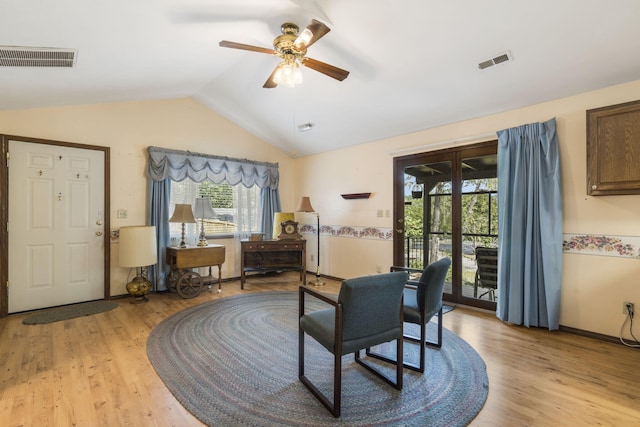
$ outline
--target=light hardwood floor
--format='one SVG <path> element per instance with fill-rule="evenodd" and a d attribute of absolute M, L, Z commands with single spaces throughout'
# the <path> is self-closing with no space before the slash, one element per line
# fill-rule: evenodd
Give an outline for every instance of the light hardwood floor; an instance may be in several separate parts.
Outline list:
<path fill-rule="evenodd" d="M 22 325 L 22 321 L 27 314 L 12 315 L 0 320 L 0 426 L 199 426 L 203 425 L 178 403 L 156 375 L 146 356 L 146 340 L 150 332 L 162 319 L 185 308 L 211 300 L 248 292 L 267 292 L 275 290 L 297 290 L 296 274 L 249 279 L 242 292 L 238 281 L 224 283 L 222 294 L 204 292 L 195 299 L 185 300 L 174 294 L 151 295 L 148 303 L 140 305 L 129 304 L 129 299 L 120 299 L 118 308 L 105 313 L 44 325 Z M 640 350 L 562 332 L 553 332 L 506 325 L 497 320 L 494 315 L 458 307 L 444 315 L 444 326 L 459 335 L 475 348 L 487 365 L 490 386 L 487 403 L 471 425 L 476 426 L 584 426 L 589 425 L 622 426 L 640 425 Z M 337 293 L 340 283 L 328 281 L 324 291 Z"/>

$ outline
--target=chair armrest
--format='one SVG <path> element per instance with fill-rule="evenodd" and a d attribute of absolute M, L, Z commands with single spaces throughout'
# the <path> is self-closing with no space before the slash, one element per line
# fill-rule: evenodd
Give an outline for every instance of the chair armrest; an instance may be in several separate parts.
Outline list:
<path fill-rule="evenodd" d="M 338 305 L 337 298 L 336 296 L 325 294 L 313 289 L 309 288 L 305 286 L 299 286 L 299 294 L 300 298 L 304 298 L 304 294 L 306 293 L 311 295 L 322 301 L 327 303 L 335 307 Z"/>
<path fill-rule="evenodd" d="M 338 313 L 338 307 L 342 305 L 340 305 L 337 300 L 337 296 L 330 295 L 319 292 L 316 290 L 309 288 L 305 286 L 299 286 L 299 302 L 298 307 L 299 317 L 302 317 L 305 313 L 305 294 L 308 294 L 330 305 L 336 309 L 336 313 Z"/>
<path fill-rule="evenodd" d="M 405 288 L 413 289 L 417 289 L 420 284 L 422 283 L 417 280 L 410 280 L 405 284 Z"/>
<path fill-rule="evenodd" d="M 421 269 L 408 267 L 396 266 L 391 266 L 390 268 L 390 272 L 403 271 L 405 271 L 411 273 L 411 272 L 418 273 L 422 273 L 423 270 Z"/>
<path fill-rule="evenodd" d="M 398 271 L 404 271 L 408 273 L 416 273 L 420 275 L 422 274 L 423 270 L 415 268 L 396 266 L 391 266 L 390 269 L 391 272 Z M 415 289 L 418 287 L 420 283 L 418 279 L 412 279 L 410 278 L 404 288 Z"/>

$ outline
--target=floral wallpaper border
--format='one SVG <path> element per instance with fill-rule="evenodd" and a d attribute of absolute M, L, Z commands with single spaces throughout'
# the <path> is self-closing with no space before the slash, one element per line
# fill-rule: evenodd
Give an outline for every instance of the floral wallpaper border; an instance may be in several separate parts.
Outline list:
<path fill-rule="evenodd" d="M 624 236 L 593 234 L 578 234 L 564 233 L 563 238 L 563 253 L 574 254 L 631 258 L 640 258 L 640 236 Z M 393 240 L 393 233 L 392 228 L 364 227 L 329 225 L 320 225 L 321 235 L 348 238 L 388 241 Z M 301 234 L 317 234 L 316 225 L 306 224 L 300 224 L 300 230 Z M 119 241 L 119 229 L 110 231 L 111 242 Z"/>
<path fill-rule="evenodd" d="M 620 257 L 629 258 L 640 258 L 640 236 L 622 236 L 594 234 L 563 234 L 563 252 L 573 254 Z"/>
<path fill-rule="evenodd" d="M 329 236 L 347 238 L 353 238 L 375 240 L 393 240 L 393 232 L 391 228 L 366 227 L 330 225 L 320 225 L 320 234 L 323 236 Z M 317 234 L 317 228 L 315 225 L 305 224 L 301 224 L 299 227 L 301 234 Z"/>
<path fill-rule="evenodd" d="M 393 240 L 392 228 L 363 227 L 343 226 L 321 225 L 320 229 L 323 236 L 330 236 L 348 238 L 354 238 L 374 240 Z M 302 234 L 317 234 L 316 225 L 302 224 L 298 227 Z M 119 239 L 119 229 L 110 231 L 110 240 L 116 243 Z"/>

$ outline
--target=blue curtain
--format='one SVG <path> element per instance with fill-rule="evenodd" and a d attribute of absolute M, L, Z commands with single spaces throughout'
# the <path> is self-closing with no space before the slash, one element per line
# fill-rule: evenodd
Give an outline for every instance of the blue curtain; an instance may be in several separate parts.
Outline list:
<path fill-rule="evenodd" d="M 170 239 L 169 224 L 169 205 L 171 190 L 171 179 L 168 178 L 160 181 L 148 180 L 148 189 L 147 224 L 156 226 L 157 250 L 157 257 L 158 263 L 154 266 L 149 267 L 149 277 L 154 287 L 153 291 L 162 291 L 167 290 L 166 281 L 169 271 L 169 267 L 166 262 L 166 247 L 169 246 Z"/>
<path fill-rule="evenodd" d="M 498 268 L 498 288 L 497 315 L 501 320 L 520 325 L 542 327 L 552 330 L 558 330 L 562 265 L 562 202 L 559 151 L 555 118 L 546 122 L 530 124 L 498 131 L 498 193 L 499 215 Z"/>
<path fill-rule="evenodd" d="M 261 206 L 262 210 L 261 219 L 261 229 L 264 234 L 264 239 L 271 239 L 273 232 L 273 221 L 275 212 L 281 212 L 281 207 L 278 189 L 262 188 L 261 191 Z"/>

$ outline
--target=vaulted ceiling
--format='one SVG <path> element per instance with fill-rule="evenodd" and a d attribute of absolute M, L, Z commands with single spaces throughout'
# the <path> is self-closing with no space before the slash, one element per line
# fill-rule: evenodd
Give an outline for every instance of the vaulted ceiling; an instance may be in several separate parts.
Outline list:
<path fill-rule="evenodd" d="M 526 1 L 500 0 L 203 0 L 120 0 L 98 1 L 74 0 L 1 0 L 0 46 L 63 48 L 78 50 L 74 68 L 22 67 L 0 67 L 0 109 L 10 110 L 81 104 L 192 97 L 271 144 L 292 155 L 302 156 L 422 130 L 640 79 L 640 0 L 548 0 Z M 351 71 L 343 82 L 302 66 L 303 84 L 294 88 L 263 89 L 263 85 L 280 59 L 263 53 L 219 47 L 222 39 L 271 49 L 282 23 L 291 21 L 303 29 L 313 18 L 326 23 L 332 30 L 309 48 L 308 57 Z M 480 70 L 477 64 L 506 53 L 511 60 Z M 299 129 L 311 123 L 309 130 Z"/>

